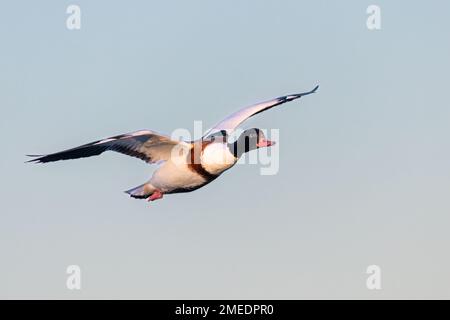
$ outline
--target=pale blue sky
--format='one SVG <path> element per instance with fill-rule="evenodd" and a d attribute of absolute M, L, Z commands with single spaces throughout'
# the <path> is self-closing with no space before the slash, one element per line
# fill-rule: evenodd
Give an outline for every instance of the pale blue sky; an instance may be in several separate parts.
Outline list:
<path fill-rule="evenodd" d="M 8 1 L 0 12 L 0 92 L 2 148 L 1 166 L 0 263 L 0 298 L 450 298 L 450 244 L 449 162 L 450 117 L 448 91 L 450 66 L 449 1 L 204 1 Z M 128 198 L 122 191 L 146 181 L 153 169 L 141 161 L 112 153 L 95 158 L 37 166 L 24 164 L 25 154 L 53 152 L 115 134 L 146 128 L 170 134 L 174 128 L 193 128 L 194 119 L 211 125 L 242 106 L 285 94 L 309 90 L 317 84 L 321 86 L 317 94 L 255 117 L 245 125 L 280 129 L 280 172 L 273 176 L 260 176 L 258 166 L 237 166 L 206 187 L 189 194 L 171 195 L 151 204 Z M 382 291 L 368 291 L 365 285 L 367 265 L 376 264 L 382 268 Z M 65 269 L 72 263 L 82 268 L 82 291 L 67 291 Z M 370 32 L 366 27 L 366 7 L 371 4 L 381 5 L 382 30 Z M 67 5 L 78 4 L 82 11 L 81 31 L 66 30 Z"/>

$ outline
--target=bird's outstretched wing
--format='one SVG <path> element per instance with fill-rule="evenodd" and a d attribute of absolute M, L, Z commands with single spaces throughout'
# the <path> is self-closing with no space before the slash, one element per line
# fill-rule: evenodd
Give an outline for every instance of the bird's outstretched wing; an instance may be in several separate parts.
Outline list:
<path fill-rule="evenodd" d="M 312 91 L 296 94 L 288 95 L 277 98 L 244 108 L 228 116 L 228 117 L 221 121 L 212 128 L 208 130 L 204 137 L 210 136 L 210 135 L 220 131 L 225 130 L 228 134 L 232 132 L 243 122 L 247 119 L 257 114 L 272 108 L 279 105 L 292 101 L 306 95 L 312 94 L 317 90 L 319 86 L 316 86 Z"/>
<path fill-rule="evenodd" d="M 169 160 L 172 150 L 174 146 L 188 146 L 187 142 L 175 141 L 166 136 L 147 130 L 144 130 L 120 135 L 89 143 L 84 145 L 56 153 L 45 155 L 29 155 L 36 158 L 27 162 L 44 163 L 62 160 L 76 159 L 99 155 L 106 151 L 115 151 L 144 160 L 148 163 L 154 163 L 163 160 Z"/>

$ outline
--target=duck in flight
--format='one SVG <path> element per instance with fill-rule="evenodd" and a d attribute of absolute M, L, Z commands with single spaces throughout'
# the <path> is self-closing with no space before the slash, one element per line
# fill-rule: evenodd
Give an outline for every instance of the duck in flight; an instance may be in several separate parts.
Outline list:
<path fill-rule="evenodd" d="M 124 192 L 134 198 L 152 201 L 162 198 L 164 194 L 189 192 L 202 187 L 216 179 L 224 172 L 236 164 L 242 154 L 259 148 L 272 146 L 274 142 L 267 140 L 262 131 L 256 128 L 245 130 L 235 142 L 229 142 L 228 136 L 245 120 L 257 114 L 277 106 L 316 92 L 318 85 L 313 90 L 303 93 L 288 95 L 246 107 L 230 115 L 210 129 L 201 139 L 189 142 L 173 140 L 169 137 L 149 130 L 143 130 L 120 135 L 96 141 L 77 147 L 56 153 L 44 155 L 30 155 L 33 159 L 27 162 L 42 163 L 89 157 L 99 155 L 106 151 L 114 151 L 144 160 L 150 164 L 157 164 L 159 165 L 148 182 Z"/>

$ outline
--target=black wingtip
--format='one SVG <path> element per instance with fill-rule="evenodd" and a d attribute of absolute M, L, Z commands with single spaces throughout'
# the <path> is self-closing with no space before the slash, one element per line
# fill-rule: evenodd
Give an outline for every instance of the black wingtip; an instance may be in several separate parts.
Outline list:
<path fill-rule="evenodd" d="M 302 96 L 310 94 L 315 93 L 319 87 L 319 85 L 315 85 L 317 86 L 313 88 L 315 89 L 312 89 L 311 91 L 300 94 Z"/>
<path fill-rule="evenodd" d="M 315 93 L 319 87 L 319 85 L 316 85 L 316 87 L 310 91 L 294 95 L 292 95 L 293 99 L 297 99 L 307 95 Z"/>
<path fill-rule="evenodd" d="M 40 160 L 41 157 L 43 157 L 43 155 L 25 155 L 28 157 L 32 157 L 36 159 L 31 159 L 27 161 L 23 162 L 26 163 L 43 163 Z"/>

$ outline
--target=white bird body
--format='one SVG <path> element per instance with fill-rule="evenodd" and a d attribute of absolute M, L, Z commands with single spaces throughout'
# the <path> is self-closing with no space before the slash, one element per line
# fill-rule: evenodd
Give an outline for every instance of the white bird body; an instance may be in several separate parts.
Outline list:
<path fill-rule="evenodd" d="M 207 181 L 205 178 L 189 168 L 189 164 L 187 159 L 177 159 L 176 161 L 172 160 L 168 160 L 155 171 L 149 181 L 150 184 L 164 193 L 172 193 L 177 190 L 181 190 L 185 189 L 188 190 L 197 188 L 199 186 L 204 185 Z"/>
<path fill-rule="evenodd" d="M 157 170 L 155 170 L 150 180 L 145 184 L 148 191 L 155 189 L 167 194 L 180 192 L 197 189 L 212 181 L 211 180 L 192 169 L 189 154 L 175 155 L 170 159 L 161 164 Z M 206 145 L 200 153 L 200 163 L 207 173 L 213 176 L 218 176 L 228 169 L 232 167 L 237 161 L 236 157 L 232 154 L 226 144 L 214 142 Z"/>
<path fill-rule="evenodd" d="M 211 174 L 218 175 L 235 165 L 238 159 L 235 157 L 226 144 L 219 142 L 215 142 L 206 146 L 203 151 L 200 158 L 202 166 Z"/>
<path fill-rule="evenodd" d="M 151 164 L 159 164 L 149 181 L 140 186 L 127 191 L 129 195 L 135 198 L 146 198 L 151 201 L 161 198 L 165 194 L 193 191 L 209 183 L 236 164 L 240 156 L 244 153 L 258 148 L 272 146 L 273 142 L 266 140 L 261 130 L 257 129 L 246 130 L 234 143 L 227 142 L 228 134 L 232 132 L 244 121 L 250 117 L 273 107 L 299 98 L 305 95 L 313 93 L 317 90 L 318 86 L 309 92 L 281 97 L 242 109 L 230 115 L 208 131 L 202 139 L 191 142 L 176 141 L 153 131 L 143 130 L 116 136 L 100 140 L 67 150 L 51 154 L 35 156 L 30 162 L 44 163 L 56 161 L 88 157 L 98 155 L 106 151 L 114 151 L 139 158 Z M 217 139 L 218 134 L 222 135 L 222 139 Z"/>

